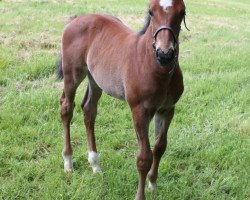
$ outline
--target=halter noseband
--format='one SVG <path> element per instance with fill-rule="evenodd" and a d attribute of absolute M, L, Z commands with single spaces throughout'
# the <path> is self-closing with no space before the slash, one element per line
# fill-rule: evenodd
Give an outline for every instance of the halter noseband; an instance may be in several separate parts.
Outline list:
<path fill-rule="evenodd" d="M 174 31 L 171 27 L 163 25 L 164 26 L 160 26 L 153 34 L 154 41 L 153 44 L 154 50 L 156 50 L 155 48 L 155 44 L 158 33 L 163 30 L 167 30 L 170 31 L 174 39 L 174 47 L 176 51 L 176 47 L 178 43 L 178 35 L 177 37 Z M 190 31 L 187 26 L 186 24 L 185 15 L 184 16 L 184 22 L 185 28 L 189 31 Z"/>
<path fill-rule="evenodd" d="M 176 54 L 176 49 L 178 42 L 178 38 L 174 32 L 174 31 L 171 27 L 163 25 L 164 26 L 160 26 L 154 33 L 153 36 L 154 40 L 153 45 L 154 51 L 156 51 L 156 47 L 155 45 L 157 36 L 159 32 L 163 30 L 167 30 L 170 31 L 170 32 L 172 35 L 174 39 L 174 57 Z"/>
<path fill-rule="evenodd" d="M 167 30 L 170 31 L 174 39 L 174 43 L 177 44 L 178 43 L 178 39 L 175 34 L 173 30 L 173 29 L 168 26 L 160 26 L 155 32 L 153 35 L 155 41 L 156 39 L 156 38 L 159 32 L 163 30 Z"/>

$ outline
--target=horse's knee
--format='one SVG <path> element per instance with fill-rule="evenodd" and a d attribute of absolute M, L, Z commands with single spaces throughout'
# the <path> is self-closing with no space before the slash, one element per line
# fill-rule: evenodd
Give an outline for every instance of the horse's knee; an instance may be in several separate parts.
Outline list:
<path fill-rule="evenodd" d="M 81 107 L 83 111 L 85 118 L 87 118 L 91 117 L 96 116 L 97 112 L 97 110 L 96 105 L 87 100 L 87 101 L 82 102 Z"/>
<path fill-rule="evenodd" d="M 151 150 L 149 151 L 146 152 L 148 153 L 141 153 L 137 155 L 137 165 L 138 171 L 139 171 L 144 174 L 147 174 L 151 167 L 153 160 L 153 155 Z"/>
<path fill-rule="evenodd" d="M 85 119 L 89 117 L 90 115 L 91 117 L 91 108 L 89 104 L 87 103 L 83 104 L 82 103 L 81 107 L 84 114 Z"/>

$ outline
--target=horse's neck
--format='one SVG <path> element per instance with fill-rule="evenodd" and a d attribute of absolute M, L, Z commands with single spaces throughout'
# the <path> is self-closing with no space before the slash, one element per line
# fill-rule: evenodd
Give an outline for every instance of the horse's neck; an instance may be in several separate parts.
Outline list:
<path fill-rule="evenodd" d="M 154 51 L 153 46 L 154 39 L 153 38 L 151 26 L 149 26 L 147 30 L 144 34 L 140 36 L 139 49 L 140 47 L 141 55 L 147 56 L 146 57 L 146 58 L 149 62 L 148 61 L 148 65 L 150 61 L 150 63 L 155 63 L 156 61 L 155 55 Z"/>

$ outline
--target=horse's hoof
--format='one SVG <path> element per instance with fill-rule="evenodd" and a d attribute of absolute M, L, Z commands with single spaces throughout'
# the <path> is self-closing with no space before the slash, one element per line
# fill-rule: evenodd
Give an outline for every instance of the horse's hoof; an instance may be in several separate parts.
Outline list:
<path fill-rule="evenodd" d="M 155 183 L 149 181 L 148 187 L 150 192 L 152 192 L 156 191 L 157 187 L 156 181 Z"/>
<path fill-rule="evenodd" d="M 64 171 L 65 173 L 69 173 L 73 171 L 73 168 L 65 168 L 64 166 Z"/>
<path fill-rule="evenodd" d="M 64 164 L 64 171 L 67 172 L 72 172 L 73 171 L 73 167 L 72 156 L 70 155 L 61 155 L 63 156 Z"/>
<path fill-rule="evenodd" d="M 99 154 L 93 151 L 92 151 L 88 153 L 88 161 L 90 164 L 92 168 L 94 174 L 102 172 L 101 171 L 99 164 Z"/>
<path fill-rule="evenodd" d="M 93 174 L 102 173 L 100 166 L 92 166 Z"/>

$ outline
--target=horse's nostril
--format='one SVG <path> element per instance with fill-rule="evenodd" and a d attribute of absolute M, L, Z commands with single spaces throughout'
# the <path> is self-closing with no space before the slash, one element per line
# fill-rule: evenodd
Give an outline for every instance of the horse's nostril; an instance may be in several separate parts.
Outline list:
<path fill-rule="evenodd" d="M 162 51 L 159 47 L 156 51 L 156 56 L 160 59 L 165 60 L 169 60 L 173 59 L 174 55 L 174 50 L 172 49 L 170 49 L 166 52 Z"/>
<path fill-rule="evenodd" d="M 156 55 L 157 59 L 161 59 L 163 55 L 163 54 L 162 50 L 158 48 L 156 51 Z"/>

